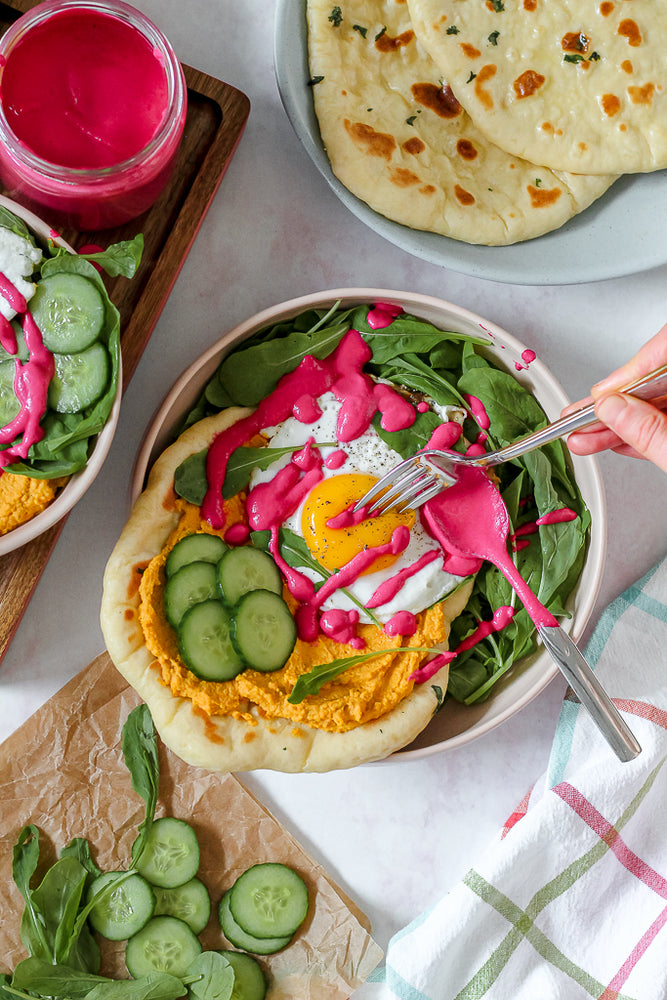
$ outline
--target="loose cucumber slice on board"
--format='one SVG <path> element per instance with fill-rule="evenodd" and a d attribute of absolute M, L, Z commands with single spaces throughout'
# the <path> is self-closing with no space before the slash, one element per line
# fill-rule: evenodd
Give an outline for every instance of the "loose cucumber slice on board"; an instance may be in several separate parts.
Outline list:
<path fill-rule="evenodd" d="M 215 566 L 208 562 L 196 561 L 185 565 L 168 578 L 165 589 L 165 608 L 168 620 L 174 628 L 178 628 L 186 612 L 195 605 L 209 600 L 218 596 Z"/>
<path fill-rule="evenodd" d="M 255 865 L 240 875 L 230 890 L 229 905 L 233 919 L 246 933 L 258 939 L 277 938 L 293 935 L 303 922 L 308 912 L 308 890 L 301 877 L 292 869 L 280 863 L 269 862 Z"/>
<path fill-rule="evenodd" d="M 202 951 L 201 942 L 186 923 L 172 916 L 158 916 L 152 918 L 144 927 L 128 941 L 125 954 L 125 962 L 130 975 L 136 979 L 155 972 L 165 972 L 182 979 L 185 976 L 190 965 Z"/>
<path fill-rule="evenodd" d="M 296 625 L 287 604 L 278 594 L 264 590 L 254 590 L 244 595 L 235 610 L 233 640 L 235 646 L 247 664 L 258 671 L 269 672 L 279 669 L 284 665 L 294 648 L 297 636 Z"/>
<path fill-rule="evenodd" d="M 199 934 L 206 926 L 210 917 L 211 905 L 208 889 L 200 879 L 194 878 L 180 886 L 172 888 L 166 888 L 154 887 L 155 899 L 155 905 L 154 916 L 167 915 L 176 917 L 187 923 L 195 934 Z"/>
<path fill-rule="evenodd" d="M 62 272 L 40 279 L 29 305 L 30 311 L 41 332 L 44 345 L 53 353 L 70 353 L 83 351 L 97 339 L 103 328 L 105 316 L 105 305 L 101 294 L 94 284 L 83 275 Z"/>
<path fill-rule="evenodd" d="M 17 416 L 21 408 L 20 403 L 14 391 L 15 363 L 13 360 L 0 361 L 0 427 L 7 425 Z"/>
<path fill-rule="evenodd" d="M 167 576 L 172 576 L 185 565 L 198 561 L 217 564 L 224 554 L 228 551 L 228 547 L 220 536 L 204 532 L 199 532 L 182 537 L 173 547 L 166 558 L 165 569 Z"/>
<path fill-rule="evenodd" d="M 172 888 L 183 885 L 193 879 L 199 867 L 200 859 L 200 850 L 196 834 L 192 827 L 183 820 L 172 817 L 162 817 L 153 823 L 144 848 L 135 862 L 135 866 L 141 875 L 152 885 L 162 888 Z"/>
<path fill-rule="evenodd" d="M 99 902 L 92 907 L 89 916 L 90 923 L 94 930 L 109 940 L 117 941 L 126 940 L 142 929 L 153 915 L 155 904 L 155 897 L 152 889 L 145 879 L 138 875 L 131 875 L 122 881 L 117 887 L 107 891 Z M 94 879 L 88 891 L 89 902 L 101 893 L 113 881 L 117 880 L 121 872 L 106 872 Z"/>
<path fill-rule="evenodd" d="M 231 680 L 245 668 L 246 664 L 233 645 L 231 634 L 232 630 L 232 622 L 229 612 L 219 600 L 215 599 L 196 604 L 184 615 L 178 630 L 179 638 L 179 651 L 184 664 L 200 679 L 211 681 L 220 681 Z M 175 576 L 185 571 L 186 567 Z"/>
<path fill-rule="evenodd" d="M 228 941 L 236 947 L 253 954 L 262 955 L 273 954 L 283 949 L 290 943 L 292 935 L 274 938 L 258 938 L 247 933 L 237 923 L 232 915 L 229 903 L 231 889 L 224 894 L 219 906 L 219 918 L 222 930 Z"/>
<path fill-rule="evenodd" d="M 111 367 L 108 351 L 102 343 L 95 343 L 84 351 L 67 354 L 53 354 L 55 370 L 49 385 L 47 398 L 48 406 L 59 413 L 76 413 L 84 410 L 102 396 L 109 383 Z"/>
<path fill-rule="evenodd" d="M 221 949 L 220 952 L 231 964 L 235 974 L 234 985 L 230 1000 L 264 1000 L 267 990 L 267 982 L 261 966 L 252 956 L 244 953 Z"/>
<path fill-rule="evenodd" d="M 249 545 L 245 545 L 228 551 L 223 557 L 218 565 L 218 578 L 223 598 L 231 606 L 236 605 L 243 595 L 254 590 L 265 590 L 280 595 L 283 587 L 282 578 L 275 561 L 268 553 Z"/>

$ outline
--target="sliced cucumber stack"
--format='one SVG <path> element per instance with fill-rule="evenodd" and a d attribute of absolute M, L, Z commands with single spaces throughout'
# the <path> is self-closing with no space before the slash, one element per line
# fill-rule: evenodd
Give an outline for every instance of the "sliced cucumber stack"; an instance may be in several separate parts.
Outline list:
<path fill-rule="evenodd" d="M 219 919 L 224 934 L 234 946 L 254 954 L 265 955 L 274 953 L 287 946 L 305 919 L 308 911 L 308 890 L 300 876 L 292 869 L 281 863 L 270 862 L 254 865 L 237 878 L 233 885 L 224 895 L 219 906 Z"/>
<path fill-rule="evenodd" d="M 202 680 L 220 682 L 231 680 L 246 668 L 270 673 L 284 666 L 296 644 L 297 632 L 293 617 L 282 596 L 283 580 L 276 563 L 269 554 L 250 545 L 229 549 L 220 536 L 200 532 L 182 537 L 170 551 L 165 562 L 166 582 L 164 593 L 166 618 L 177 633 L 180 655 L 186 667 Z"/>

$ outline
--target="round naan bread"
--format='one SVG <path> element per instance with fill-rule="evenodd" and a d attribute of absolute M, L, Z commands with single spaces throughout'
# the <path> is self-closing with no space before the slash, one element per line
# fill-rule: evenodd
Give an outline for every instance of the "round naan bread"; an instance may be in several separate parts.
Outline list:
<path fill-rule="evenodd" d="M 566 3 L 542 0 L 407 0 L 415 31 L 475 123 L 489 139 L 510 153 L 556 169 L 599 174 L 648 172 L 667 167 L 667 0 L 578 0 Z"/>
<path fill-rule="evenodd" d="M 252 722 L 230 716 L 209 716 L 185 697 L 178 697 L 162 682 L 160 666 L 148 649 L 139 620 L 140 597 L 136 583 L 138 572 L 161 553 L 180 516 L 174 504 L 173 476 L 177 467 L 189 456 L 208 447 L 213 439 L 250 411 L 233 407 L 190 427 L 158 459 L 105 568 L 101 624 L 108 652 L 118 670 L 148 705 L 156 727 L 165 744 L 179 757 L 191 765 L 222 772 L 245 771 L 260 768 L 289 772 L 334 770 L 383 758 L 411 742 L 427 726 L 439 704 L 437 692 L 447 689 L 448 666 L 441 668 L 428 683 L 417 684 L 402 702 L 378 719 L 340 733 L 320 730 L 289 719 L 269 718 L 254 709 Z M 473 584 L 467 582 L 442 603 L 445 619 L 451 621 L 464 609 Z"/>
<path fill-rule="evenodd" d="M 429 231 L 473 244 L 506 245 L 536 237 L 558 228 L 589 205 L 611 186 L 616 176 L 584 176 L 550 171 L 502 151 L 482 134 L 470 119 L 415 34 L 406 3 L 395 0 L 350 0 L 333 6 L 329 0 L 308 0 L 309 57 L 314 104 L 322 139 L 335 176 L 354 194 L 382 215 L 414 229 Z"/>

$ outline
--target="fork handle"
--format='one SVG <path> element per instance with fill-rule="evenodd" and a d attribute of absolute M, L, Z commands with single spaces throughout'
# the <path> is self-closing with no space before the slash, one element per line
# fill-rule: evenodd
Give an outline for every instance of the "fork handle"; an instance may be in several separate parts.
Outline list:
<path fill-rule="evenodd" d="M 559 419 L 540 430 L 507 447 L 500 449 L 488 463 L 478 463 L 493 465 L 515 458 L 525 453 L 591 424 L 596 421 L 595 404 L 591 403 Z M 618 390 L 641 399 L 655 399 L 667 394 L 667 363 L 637 380 Z"/>

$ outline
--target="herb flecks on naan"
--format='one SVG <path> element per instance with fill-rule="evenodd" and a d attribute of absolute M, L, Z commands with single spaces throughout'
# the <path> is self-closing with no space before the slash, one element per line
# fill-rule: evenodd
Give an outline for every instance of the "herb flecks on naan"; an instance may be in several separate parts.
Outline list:
<path fill-rule="evenodd" d="M 506 153 L 487 140 L 471 120 L 436 65 L 418 41 L 406 4 L 391 0 L 350 0 L 334 7 L 326 0 L 308 0 L 309 54 L 314 103 L 322 138 L 335 175 L 350 191 L 377 212 L 403 225 L 475 244 L 505 245 L 536 237 L 560 227 L 606 191 L 615 176 L 593 177 L 553 172 Z"/>
<path fill-rule="evenodd" d="M 583 0 L 567 4 L 528 0 L 407 0 L 414 31 L 479 129 L 491 140 L 510 153 L 554 169 L 597 174 L 650 172 L 667 166 L 667 60 L 664 53 L 667 34 L 667 2 L 660 0 Z"/>

